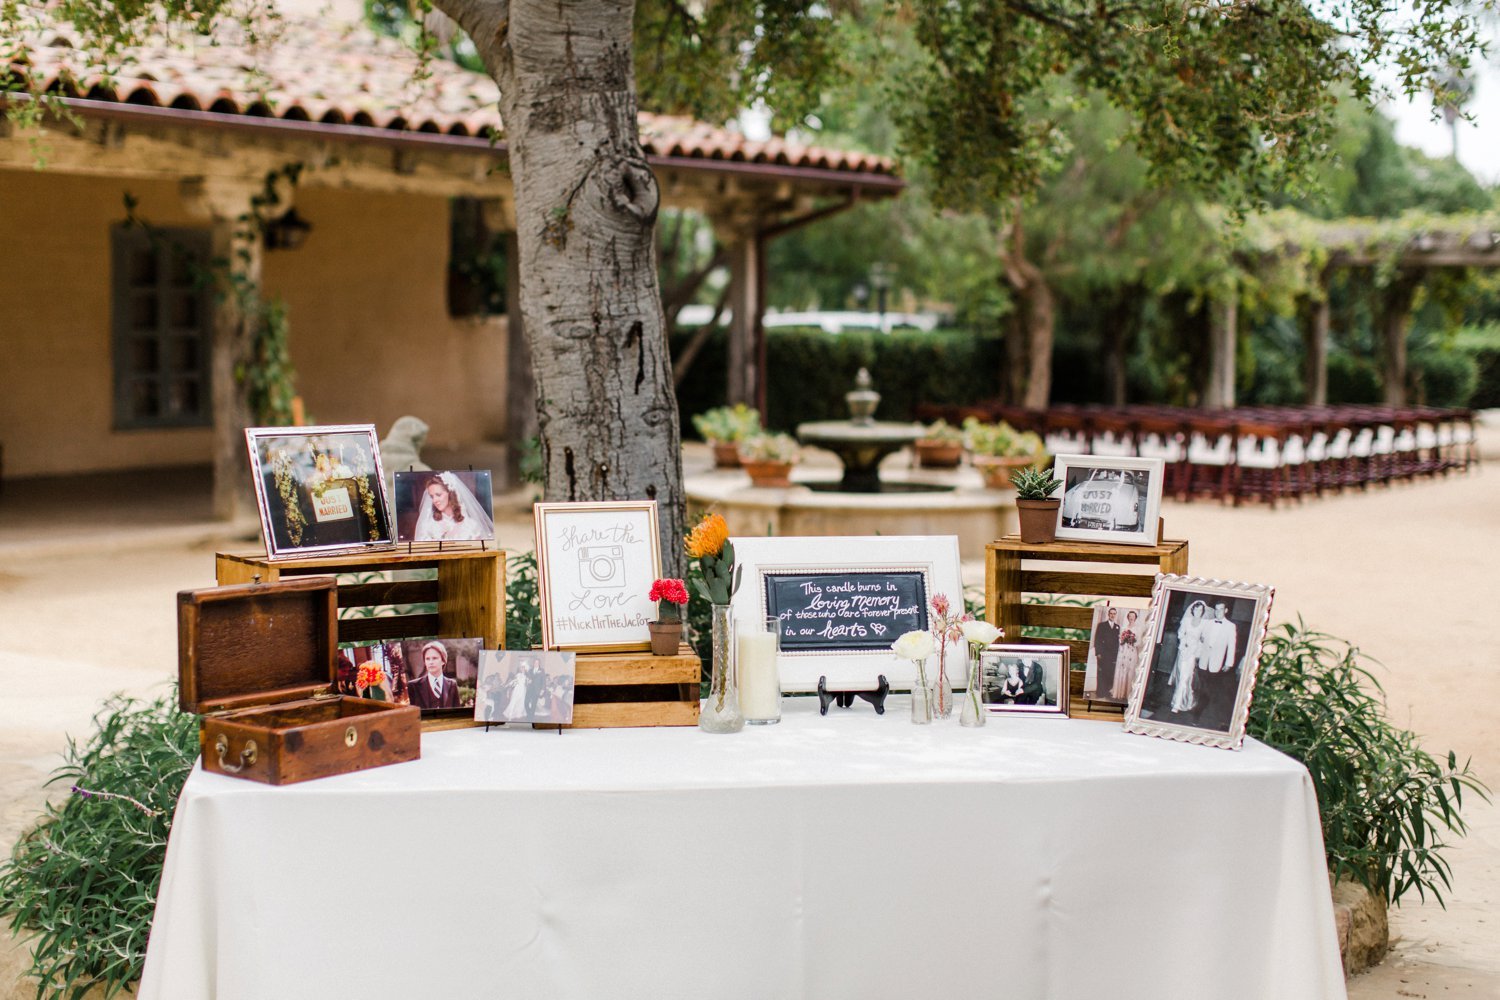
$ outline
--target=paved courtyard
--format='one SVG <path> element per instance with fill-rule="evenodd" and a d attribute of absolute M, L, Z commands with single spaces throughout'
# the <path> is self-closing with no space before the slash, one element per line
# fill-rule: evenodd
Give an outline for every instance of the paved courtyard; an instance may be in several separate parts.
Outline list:
<path fill-rule="evenodd" d="M 1500 552 L 1500 415 L 1492 414 L 1481 440 L 1488 471 L 1320 499 L 1283 510 L 1166 504 L 1167 535 L 1191 539 L 1191 569 L 1198 574 L 1276 585 L 1274 621 L 1303 618 L 1309 626 L 1355 641 L 1377 661 L 1393 717 L 1421 734 L 1429 750 L 1471 755 L 1480 778 L 1500 789 L 1500 735 L 1488 707 L 1500 702 L 1500 659 L 1490 618 L 1496 595 L 1494 563 Z M 0 620 L 7 632 L 0 662 L 0 845 L 8 845 L 30 823 L 45 799 L 41 783 L 56 764 L 67 734 L 83 735 L 100 700 L 115 690 L 144 696 L 164 691 L 176 671 L 175 592 L 213 584 L 214 549 L 255 544 L 201 524 L 205 508 L 192 498 L 190 476 L 174 512 L 154 500 L 131 509 L 128 494 L 109 520 L 39 530 L 25 520 L 44 487 L 12 488 L 0 495 Z M 1397 946 L 1383 967 L 1350 983 L 1354 1000 L 1420 997 L 1500 997 L 1500 807 L 1473 800 L 1465 810 L 1473 831 L 1451 851 L 1455 884 L 1447 909 L 1410 899 L 1392 917 Z M 524 496 L 511 496 L 495 512 L 503 546 L 530 548 L 530 512 Z M 31 987 L 17 980 L 24 958 L 13 942 L 0 937 L 0 998 L 33 996 Z"/>

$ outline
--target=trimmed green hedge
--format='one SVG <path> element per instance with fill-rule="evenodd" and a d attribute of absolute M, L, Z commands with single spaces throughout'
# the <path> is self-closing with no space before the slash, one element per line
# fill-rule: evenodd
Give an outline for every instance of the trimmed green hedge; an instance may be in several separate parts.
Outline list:
<path fill-rule="evenodd" d="M 876 416 L 883 420 L 911 420 L 918 403 L 968 404 L 998 396 L 1005 348 L 1000 340 L 957 330 L 926 332 L 899 330 L 887 335 L 865 330 L 832 335 L 816 330 L 795 328 L 767 330 L 768 387 L 766 427 L 789 432 L 803 421 L 847 418 L 844 394 L 852 389 L 859 367 L 867 367 L 882 398 Z M 689 416 L 726 402 L 727 333 L 721 330 L 710 336 L 677 394 L 684 428 L 690 427 Z M 671 336 L 674 358 L 690 337 L 680 332 Z"/>

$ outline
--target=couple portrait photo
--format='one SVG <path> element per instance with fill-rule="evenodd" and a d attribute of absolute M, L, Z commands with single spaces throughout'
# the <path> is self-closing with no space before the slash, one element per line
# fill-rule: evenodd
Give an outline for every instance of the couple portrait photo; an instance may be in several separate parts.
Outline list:
<path fill-rule="evenodd" d="M 981 654 L 982 676 L 982 701 L 994 711 L 1037 712 L 1066 712 L 1066 683 L 1068 668 L 1068 652 L 1065 646 L 1018 646 L 994 647 Z"/>
<path fill-rule="evenodd" d="M 474 716 L 476 721 L 496 723 L 514 722 L 567 724 L 572 721 L 576 667 L 576 654 L 572 652 L 551 652 L 539 650 L 493 651 L 483 654 Z"/>
<path fill-rule="evenodd" d="M 1123 704 L 1129 699 L 1131 685 L 1138 669 L 1145 609 L 1109 604 L 1094 608 L 1083 693 L 1090 700 Z"/>

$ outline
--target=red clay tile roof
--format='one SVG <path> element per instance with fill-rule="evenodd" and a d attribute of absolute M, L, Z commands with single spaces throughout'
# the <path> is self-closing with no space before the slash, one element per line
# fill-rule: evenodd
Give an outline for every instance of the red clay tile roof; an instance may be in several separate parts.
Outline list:
<path fill-rule="evenodd" d="M 82 53 L 78 34 L 68 25 L 50 24 L 22 38 L 20 71 L 43 89 L 82 98 L 155 107 L 462 136 L 487 136 L 499 126 L 498 89 L 491 79 L 444 60 L 433 60 L 426 80 L 415 81 L 416 56 L 401 43 L 360 26 L 286 16 L 274 40 L 255 42 L 239 24 L 225 23 L 208 39 L 180 27 L 128 52 L 112 79 Z M 861 153 L 804 146 L 776 136 L 762 143 L 690 118 L 641 113 L 641 142 L 650 156 L 782 165 L 862 174 L 895 175 L 895 164 L 889 159 Z"/>

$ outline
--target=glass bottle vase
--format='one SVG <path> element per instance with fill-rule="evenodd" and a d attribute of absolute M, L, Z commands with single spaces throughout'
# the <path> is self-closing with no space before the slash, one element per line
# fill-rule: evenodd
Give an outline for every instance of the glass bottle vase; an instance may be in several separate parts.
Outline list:
<path fill-rule="evenodd" d="M 988 713 L 982 702 L 982 685 L 983 677 L 979 654 L 974 646 L 968 646 L 967 679 L 960 716 L 960 725 L 966 727 L 982 727 L 987 723 Z"/>
<path fill-rule="evenodd" d="M 734 659 L 734 624 L 729 604 L 712 604 L 711 608 L 712 616 L 712 657 L 709 689 L 700 711 L 699 726 L 703 731 L 713 733 L 733 733 L 743 730 L 745 722 L 740 706 Z"/>
<path fill-rule="evenodd" d="M 946 646 L 941 646 L 938 651 L 938 664 L 936 675 L 933 679 L 934 693 L 934 716 L 938 719 L 946 720 L 951 718 L 954 708 L 954 700 L 952 688 L 946 668 Z"/>
<path fill-rule="evenodd" d="M 917 673 L 911 683 L 911 720 L 913 724 L 922 725 L 930 724 L 935 718 L 935 700 L 933 687 L 928 674 L 925 660 L 916 661 Z"/>

